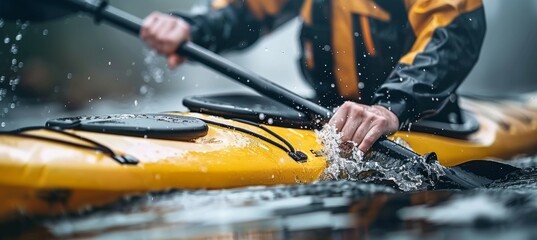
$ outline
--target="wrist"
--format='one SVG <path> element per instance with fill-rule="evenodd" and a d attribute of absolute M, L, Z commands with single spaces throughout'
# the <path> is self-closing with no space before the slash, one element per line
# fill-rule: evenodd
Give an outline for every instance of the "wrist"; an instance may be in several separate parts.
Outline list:
<path fill-rule="evenodd" d="M 387 110 L 393 113 L 397 117 L 398 121 L 398 129 L 402 129 L 408 125 L 413 119 L 416 119 L 415 112 L 415 108 L 410 108 L 410 104 L 404 99 L 400 98 L 400 99 L 387 100 L 383 99 L 378 99 L 375 104 L 376 105 L 384 107 Z"/>

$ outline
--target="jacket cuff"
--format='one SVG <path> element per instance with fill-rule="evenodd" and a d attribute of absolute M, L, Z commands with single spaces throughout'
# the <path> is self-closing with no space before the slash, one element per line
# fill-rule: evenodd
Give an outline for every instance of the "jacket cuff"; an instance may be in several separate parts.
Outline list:
<path fill-rule="evenodd" d="M 410 123 L 416 119 L 415 108 L 411 106 L 407 100 L 401 99 L 392 99 L 388 100 L 384 99 L 379 99 L 374 104 L 382 106 L 386 108 L 392 112 L 396 115 L 399 121 L 399 129 L 403 129 L 407 127 Z"/>
<path fill-rule="evenodd" d="M 171 15 L 176 17 L 180 17 L 190 25 L 190 29 L 191 39 L 192 42 L 210 50 L 214 52 L 216 50 L 216 46 L 212 43 L 214 42 L 210 35 L 205 33 L 204 32 L 202 21 L 200 20 L 201 16 L 196 15 L 192 15 L 188 13 L 182 12 L 172 12 Z"/>

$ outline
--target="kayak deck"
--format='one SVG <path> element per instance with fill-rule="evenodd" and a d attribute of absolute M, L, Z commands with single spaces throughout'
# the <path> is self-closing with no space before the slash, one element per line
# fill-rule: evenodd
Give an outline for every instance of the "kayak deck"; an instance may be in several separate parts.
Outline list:
<path fill-rule="evenodd" d="M 454 166 L 472 160 L 486 159 L 499 160 L 508 160 L 518 156 L 533 154 L 537 152 L 537 109 L 529 105 L 520 102 L 510 101 L 495 102 L 464 99 L 463 97 L 461 107 L 471 113 L 476 118 L 479 123 L 479 130 L 460 139 L 456 139 L 423 133 L 409 132 L 399 132 L 394 135 L 403 139 L 417 152 L 421 154 L 434 151 L 438 156 L 440 163 L 446 166 Z"/>

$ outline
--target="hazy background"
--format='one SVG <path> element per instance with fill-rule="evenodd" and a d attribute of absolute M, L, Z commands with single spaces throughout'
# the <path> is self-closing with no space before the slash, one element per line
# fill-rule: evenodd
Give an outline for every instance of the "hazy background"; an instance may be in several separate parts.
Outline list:
<path fill-rule="evenodd" d="M 23 22 L 13 23 L 0 22 L 0 104 L 0 131 L 28 125 L 38 125 L 51 118 L 85 114 L 157 112 L 172 110 L 185 110 L 181 103 L 183 97 L 188 95 L 243 91 L 248 89 L 225 78 L 198 64 L 187 64 L 171 72 L 165 69 L 163 58 L 152 56 L 138 39 L 105 25 L 96 26 L 86 17 L 74 15 L 70 17 L 45 23 L 33 23 L 27 26 Z M 479 63 L 460 89 L 464 92 L 474 92 L 483 94 L 528 92 L 537 90 L 535 78 L 537 71 L 537 27 L 537 0 L 523 0 L 511 1 L 485 0 L 488 28 L 487 34 Z M 312 94 L 311 90 L 302 80 L 297 67 L 298 45 L 297 31 L 299 24 L 296 18 L 246 51 L 224 55 L 229 59 L 303 95 Z M 112 4 L 143 18 L 154 10 L 168 11 L 179 10 L 202 11 L 207 1 L 149 0 L 112 0 Z"/>

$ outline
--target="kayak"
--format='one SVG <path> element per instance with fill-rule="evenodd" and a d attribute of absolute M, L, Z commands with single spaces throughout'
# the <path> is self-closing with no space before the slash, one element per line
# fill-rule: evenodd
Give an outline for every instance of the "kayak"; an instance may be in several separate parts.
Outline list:
<path fill-rule="evenodd" d="M 0 218 L 6 218 L 25 211 L 34 214 L 53 214 L 106 204 L 126 195 L 171 189 L 220 189 L 246 186 L 307 183 L 317 181 L 327 166 L 326 160 L 321 153 L 322 146 L 311 128 L 311 120 L 297 110 L 261 96 L 247 95 L 222 95 L 186 98 L 183 103 L 192 111 L 188 112 L 170 112 L 155 114 L 131 114 L 61 118 L 48 121 L 45 127 L 33 127 L 0 134 Z M 440 123 L 425 120 L 411 126 L 409 131 L 400 131 L 389 138 L 402 138 L 419 154 L 436 152 L 440 163 L 446 166 L 453 166 L 474 159 L 508 159 L 523 154 L 534 154 L 537 149 L 537 110 L 528 98 L 494 100 L 473 97 L 461 99 L 465 122 L 461 124 Z"/>

